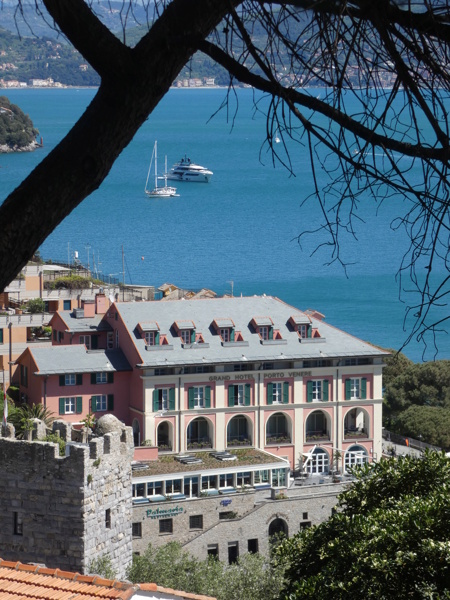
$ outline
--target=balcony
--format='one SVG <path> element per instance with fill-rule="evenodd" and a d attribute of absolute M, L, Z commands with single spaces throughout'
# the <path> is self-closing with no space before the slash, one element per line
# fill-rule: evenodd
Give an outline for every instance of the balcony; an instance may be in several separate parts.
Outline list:
<path fill-rule="evenodd" d="M 364 427 L 358 427 L 360 428 L 353 427 L 349 427 L 344 430 L 344 438 L 348 440 L 349 439 L 362 439 L 367 438 L 369 437 L 367 429 Z"/>
<path fill-rule="evenodd" d="M 207 449 L 212 448 L 212 444 L 210 439 L 207 437 L 202 437 L 198 438 L 188 438 L 187 443 L 187 450 L 203 449 Z"/>
<path fill-rule="evenodd" d="M 287 444 L 291 443 L 291 439 L 289 433 L 284 433 L 286 434 L 267 434 L 267 445 L 272 445 Z"/>
<path fill-rule="evenodd" d="M 236 435 L 234 436 L 229 436 L 227 439 L 227 447 L 242 447 L 251 446 L 252 444 L 251 440 L 246 437 L 247 436 L 240 435 Z"/>
<path fill-rule="evenodd" d="M 305 441 L 308 442 L 312 442 L 316 443 L 321 442 L 330 441 L 330 436 L 328 432 L 327 431 L 323 431 L 309 430 L 310 431 L 306 431 L 306 437 Z"/>

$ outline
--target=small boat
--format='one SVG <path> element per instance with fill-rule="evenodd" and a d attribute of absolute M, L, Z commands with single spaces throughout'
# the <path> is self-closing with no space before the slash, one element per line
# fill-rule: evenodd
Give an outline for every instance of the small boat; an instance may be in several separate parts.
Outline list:
<path fill-rule="evenodd" d="M 170 180 L 208 183 L 213 173 L 205 167 L 194 163 L 185 155 L 180 161 L 174 164 L 168 173 L 166 171 L 165 177 Z"/>
<path fill-rule="evenodd" d="M 175 187 L 167 186 L 167 179 L 164 175 L 165 182 L 165 186 L 158 187 L 157 164 L 157 141 L 155 141 L 145 186 L 145 193 L 150 197 L 171 197 L 178 196 L 177 191 Z M 155 185 L 154 189 L 150 190 L 147 188 L 152 168 L 153 160 L 155 165 Z M 167 170 L 167 156 L 166 158 L 166 172 Z"/>

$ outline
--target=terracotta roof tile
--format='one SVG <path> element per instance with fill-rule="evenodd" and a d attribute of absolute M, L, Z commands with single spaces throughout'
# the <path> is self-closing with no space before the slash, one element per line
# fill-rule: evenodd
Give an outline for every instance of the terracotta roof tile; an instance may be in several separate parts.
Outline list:
<path fill-rule="evenodd" d="M 0 600 L 102 600 L 130 600 L 138 590 L 160 593 L 162 598 L 166 596 L 189 600 L 216 600 L 213 598 L 165 588 L 152 583 L 135 584 L 102 578 L 96 575 L 91 576 L 55 569 L 50 569 L 44 566 L 2 560 L 0 557 Z"/>

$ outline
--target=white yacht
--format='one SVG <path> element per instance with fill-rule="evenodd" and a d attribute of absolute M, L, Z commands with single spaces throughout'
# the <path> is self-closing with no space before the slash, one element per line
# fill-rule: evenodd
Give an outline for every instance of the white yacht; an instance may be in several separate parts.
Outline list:
<path fill-rule="evenodd" d="M 184 181 L 195 182 L 208 183 L 213 173 L 205 167 L 194 163 L 185 155 L 179 162 L 175 163 L 166 175 L 168 180 Z"/>
<path fill-rule="evenodd" d="M 169 197 L 178 196 L 176 188 L 174 187 L 167 186 L 167 175 L 162 176 L 165 181 L 164 186 L 158 186 L 157 165 L 157 141 L 155 141 L 152 155 L 150 163 L 146 182 L 145 187 L 145 193 L 150 197 L 158 198 L 159 197 Z M 155 187 L 152 189 L 148 189 L 148 184 L 151 172 L 153 160 L 155 165 Z M 166 160 L 166 166 L 165 171 L 167 171 L 167 157 Z"/>

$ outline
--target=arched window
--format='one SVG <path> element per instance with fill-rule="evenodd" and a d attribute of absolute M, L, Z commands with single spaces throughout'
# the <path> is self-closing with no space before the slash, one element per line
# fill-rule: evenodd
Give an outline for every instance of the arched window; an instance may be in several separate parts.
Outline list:
<path fill-rule="evenodd" d="M 266 442 L 268 445 L 273 444 L 286 443 L 290 443 L 291 439 L 289 429 L 289 425 L 287 417 L 282 413 L 274 413 L 268 420 L 266 426 Z"/>
<path fill-rule="evenodd" d="M 212 438 L 209 421 L 203 417 L 199 417 L 190 422 L 187 429 L 187 449 L 191 449 L 212 448 Z"/>
<path fill-rule="evenodd" d="M 305 438 L 307 442 L 321 441 L 330 440 L 329 429 L 329 419 L 325 412 L 318 410 L 313 412 L 307 417 L 306 424 Z"/>
<path fill-rule="evenodd" d="M 329 469 L 330 460 L 329 455 L 327 451 L 321 448 L 315 448 L 312 452 L 308 453 L 303 464 L 303 469 L 307 472 L 311 474 L 322 473 L 328 473 Z"/>
<path fill-rule="evenodd" d="M 172 426 L 169 422 L 165 421 L 158 424 L 157 435 L 157 445 L 160 452 L 168 451 L 172 451 Z"/>
<path fill-rule="evenodd" d="M 345 454 L 344 468 L 347 471 L 357 465 L 361 465 L 369 461 L 368 451 L 362 446 L 354 445 L 349 448 Z"/>
<path fill-rule="evenodd" d="M 242 415 L 236 415 L 229 421 L 227 429 L 227 446 L 247 446 L 251 445 L 251 440 L 250 438 L 248 421 L 246 417 Z"/>
<path fill-rule="evenodd" d="M 272 538 L 274 536 L 279 536 L 280 534 L 288 538 L 288 526 L 285 520 L 279 518 L 275 518 L 269 525 L 269 531 L 268 529 L 269 538 Z"/>
<path fill-rule="evenodd" d="M 355 439 L 355 440 L 369 437 L 369 418 L 367 412 L 361 408 L 354 408 L 346 413 L 344 420 L 344 435 L 346 439 Z"/>

